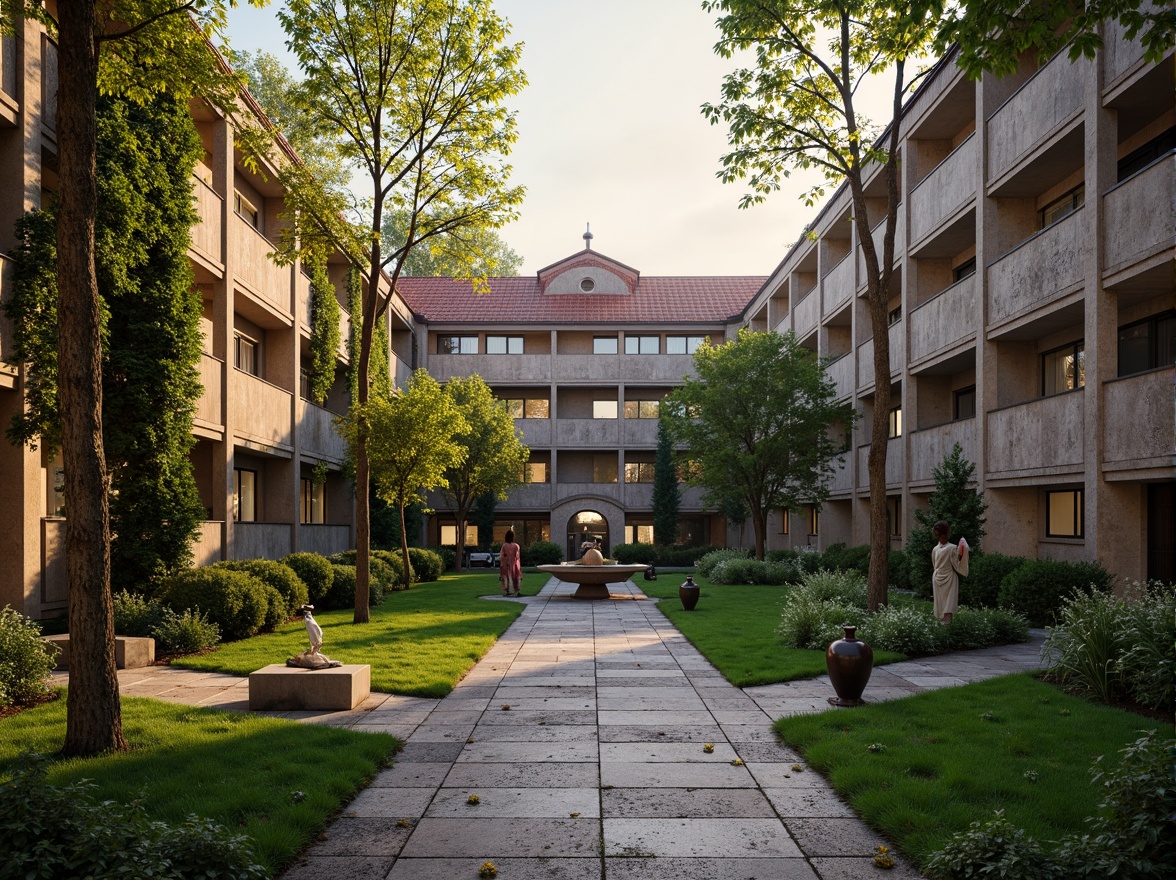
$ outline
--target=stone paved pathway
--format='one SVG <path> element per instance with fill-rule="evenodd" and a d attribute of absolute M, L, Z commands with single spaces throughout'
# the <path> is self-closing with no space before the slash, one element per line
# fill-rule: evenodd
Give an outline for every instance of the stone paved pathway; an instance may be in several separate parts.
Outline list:
<path fill-rule="evenodd" d="M 832 690 L 826 678 L 741 689 L 731 686 L 631 583 L 609 587 L 618 600 L 586 602 L 569 599 L 575 587 L 552 580 L 484 657 L 443 701 L 376 694 L 350 713 L 274 713 L 301 720 L 393 733 L 407 741 L 394 767 L 379 774 L 288 873 L 284 880 L 475 880 L 484 861 L 493 861 L 502 880 L 749 880 L 842 880 L 874 871 L 870 857 L 882 839 L 860 822 L 817 773 L 792 768 L 801 758 L 774 740 L 770 723 L 782 715 L 826 710 Z M 1028 645 L 982 650 L 875 668 L 865 698 L 881 701 L 1039 666 L 1041 633 Z M 155 667 L 121 672 L 123 693 L 233 709 L 247 709 L 246 679 Z M 902 863 L 886 877 L 904 880 L 920 875 Z"/>

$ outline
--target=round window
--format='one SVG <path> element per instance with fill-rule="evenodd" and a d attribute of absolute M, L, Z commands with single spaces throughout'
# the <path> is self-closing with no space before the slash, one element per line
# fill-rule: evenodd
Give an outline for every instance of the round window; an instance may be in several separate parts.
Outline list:
<path fill-rule="evenodd" d="M 595 287 L 595 281 L 591 278 L 583 278 L 579 285 L 582 292 L 589 293 L 594 291 Z"/>

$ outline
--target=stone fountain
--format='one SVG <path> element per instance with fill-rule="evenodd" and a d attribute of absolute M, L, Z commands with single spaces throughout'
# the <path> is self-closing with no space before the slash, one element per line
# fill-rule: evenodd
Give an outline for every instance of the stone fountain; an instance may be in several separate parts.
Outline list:
<path fill-rule="evenodd" d="M 643 564 L 620 565 L 599 565 L 574 563 L 539 565 L 537 570 L 550 574 L 562 581 L 579 585 L 571 598 L 582 599 L 609 599 L 610 595 L 607 585 L 611 583 L 622 583 L 630 579 L 632 575 L 646 570 L 650 566 Z"/>

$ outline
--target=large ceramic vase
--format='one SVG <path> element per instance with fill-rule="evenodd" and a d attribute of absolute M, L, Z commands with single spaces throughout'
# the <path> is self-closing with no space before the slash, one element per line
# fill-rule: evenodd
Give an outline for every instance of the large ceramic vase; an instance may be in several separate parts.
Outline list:
<path fill-rule="evenodd" d="M 837 697 L 830 697 L 828 703 L 837 706 L 858 706 L 864 703 L 862 696 L 872 672 L 873 652 L 869 645 L 855 637 L 857 626 L 844 625 L 845 637 L 831 643 L 828 647 L 826 653 L 827 670 Z"/>
<path fill-rule="evenodd" d="M 688 576 L 685 583 L 681 584 L 679 588 L 679 597 L 685 611 L 692 611 L 695 607 L 698 601 L 700 593 L 700 589 L 698 585 L 693 582 L 692 576 Z"/>

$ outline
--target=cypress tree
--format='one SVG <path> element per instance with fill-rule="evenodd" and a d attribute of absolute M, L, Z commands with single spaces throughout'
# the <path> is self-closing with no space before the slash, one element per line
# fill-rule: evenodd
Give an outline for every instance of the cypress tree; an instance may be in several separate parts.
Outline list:
<path fill-rule="evenodd" d="M 657 448 L 654 469 L 654 479 L 652 499 L 654 543 L 660 546 L 672 545 L 677 541 L 678 532 L 681 491 L 673 458 L 672 442 L 664 420 L 659 419 Z"/>
<path fill-rule="evenodd" d="M 934 470 L 935 492 L 930 496 L 928 510 L 916 510 L 915 515 L 918 526 L 912 529 L 906 546 L 911 583 L 917 591 L 930 592 L 931 569 L 930 552 L 937 541 L 932 535 L 931 528 L 937 521 L 944 520 L 950 524 L 952 540 L 957 542 L 960 537 L 966 538 L 974 553 L 980 552 L 982 539 L 986 533 L 984 528 L 986 504 L 981 493 L 975 491 L 974 464 L 963 457 L 962 447 L 956 442 L 952 451 Z"/>

